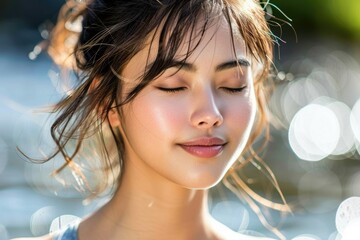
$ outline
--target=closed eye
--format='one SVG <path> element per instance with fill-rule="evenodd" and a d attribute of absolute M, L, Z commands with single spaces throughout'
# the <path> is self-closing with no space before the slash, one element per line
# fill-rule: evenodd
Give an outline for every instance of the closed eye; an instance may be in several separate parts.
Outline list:
<path fill-rule="evenodd" d="M 162 91 L 167 92 L 173 93 L 182 91 L 186 89 L 186 87 L 169 88 L 160 87 L 157 88 Z"/>
<path fill-rule="evenodd" d="M 221 87 L 221 89 L 222 89 L 227 92 L 228 92 L 232 94 L 240 93 L 241 92 L 247 88 L 247 86 L 244 86 L 239 88 L 235 88 Z"/>

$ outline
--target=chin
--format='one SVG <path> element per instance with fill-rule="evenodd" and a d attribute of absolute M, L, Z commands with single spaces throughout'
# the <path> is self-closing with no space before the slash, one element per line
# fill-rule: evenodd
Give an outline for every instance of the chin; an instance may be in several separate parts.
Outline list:
<path fill-rule="evenodd" d="M 215 186 L 222 180 L 223 176 L 224 175 L 214 175 L 207 173 L 209 174 L 199 174 L 195 177 L 190 178 L 192 177 L 187 178 L 188 181 L 182 185 L 186 188 L 188 189 L 191 189 L 206 190 L 211 188 Z"/>

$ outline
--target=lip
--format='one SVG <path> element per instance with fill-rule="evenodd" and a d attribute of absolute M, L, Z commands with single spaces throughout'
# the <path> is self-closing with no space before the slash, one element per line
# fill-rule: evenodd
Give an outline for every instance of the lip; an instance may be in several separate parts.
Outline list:
<path fill-rule="evenodd" d="M 189 141 L 184 143 L 178 144 L 183 149 L 187 152 L 197 157 L 204 158 L 212 158 L 217 156 L 223 151 L 225 144 L 226 146 L 226 141 L 220 138 L 211 138 L 207 137 L 205 138 L 201 138 Z"/>

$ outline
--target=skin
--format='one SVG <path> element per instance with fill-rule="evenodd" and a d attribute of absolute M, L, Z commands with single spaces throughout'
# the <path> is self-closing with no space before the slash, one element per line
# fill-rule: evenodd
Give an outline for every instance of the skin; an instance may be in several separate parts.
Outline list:
<path fill-rule="evenodd" d="M 81 223 L 78 232 L 80 240 L 107 239 L 182 239 L 260 239 L 246 236 L 234 232 L 211 217 L 208 211 L 207 198 L 209 188 L 217 184 L 240 155 L 246 145 L 254 120 L 256 108 L 250 57 L 246 55 L 246 47 L 241 37 L 236 37 L 236 56 L 231 45 L 231 38 L 228 23 L 222 18 L 206 32 L 204 39 L 187 61 L 189 65 L 177 72 L 177 68 L 166 69 L 165 73 L 145 87 L 133 101 L 121 108 L 122 118 L 117 111 L 112 111 L 109 116 L 111 126 L 120 128 L 125 141 L 125 165 L 121 184 L 111 201 Z M 197 157 L 185 151 L 179 144 L 203 137 L 217 137 L 223 139 L 226 144 L 221 152 L 214 157 L 206 158 Z M 129 62 L 122 74 L 128 80 L 122 97 L 131 89 L 144 68 L 148 54 L 151 62 L 156 52 L 156 45 L 148 45 Z M 242 67 L 226 64 L 241 59 Z M 185 52 L 185 48 L 179 50 L 179 55 Z M 50 239 L 48 235 L 38 240 Z M 170 91 L 165 89 L 177 89 L 177 91 Z"/>
<path fill-rule="evenodd" d="M 116 114 L 112 118 L 112 126 L 118 126 L 125 140 L 125 155 L 128 160 L 125 165 L 133 164 L 141 176 L 150 173 L 149 179 L 158 179 L 162 182 L 166 180 L 181 187 L 192 189 L 204 189 L 213 186 L 220 181 L 228 169 L 239 156 L 247 140 L 254 119 L 255 109 L 255 99 L 250 66 L 244 66 L 240 69 L 235 65 L 221 68 L 224 64 L 240 59 L 250 62 L 247 57 L 244 43 L 240 38 L 236 44 L 238 46 L 236 57 L 231 46 L 231 36 L 224 19 L 223 21 L 209 29 L 200 45 L 186 62 L 190 65 L 179 70 L 175 67 L 166 70 L 162 76 L 150 83 L 131 103 L 124 106 L 122 110 L 123 114 L 121 118 Z M 203 137 L 217 137 L 222 139 L 227 143 L 221 155 L 215 158 L 207 159 L 199 159 L 186 152 L 177 145 Z M 141 73 L 140 69 L 145 67 L 149 45 L 129 62 L 122 75 L 130 82 L 134 83 Z M 150 59 L 156 54 L 156 46 L 151 48 Z M 126 84 L 124 92 L 129 92 L 133 84 Z M 174 92 L 167 92 L 162 89 L 179 89 Z M 185 47 L 179 50 L 179 55 L 184 55 Z M 228 89 L 243 89 L 235 92 Z"/>

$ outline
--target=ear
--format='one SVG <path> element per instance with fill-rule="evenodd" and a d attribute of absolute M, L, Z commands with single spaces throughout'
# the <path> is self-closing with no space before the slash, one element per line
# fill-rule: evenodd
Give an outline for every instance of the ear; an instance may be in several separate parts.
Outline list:
<path fill-rule="evenodd" d="M 109 123 L 112 128 L 115 128 L 120 126 L 120 117 L 118 112 L 116 108 L 112 108 L 108 113 L 108 119 Z"/>
<path fill-rule="evenodd" d="M 109 110 L 107 114 L 107 118 L 111 127 L 115 128 L 120 126 L 120 121 L 119 114 L 117 108 L 114 107 Z M 89 92 L 95 91 L 98 86 L 100 82 L 100 79 L 97 77 L 92 80 L 92 81 L 89 88 Z M 98 108 L 99 112 L 98 114 L 102 113 L 105 107 L 100 105 Z"/>

